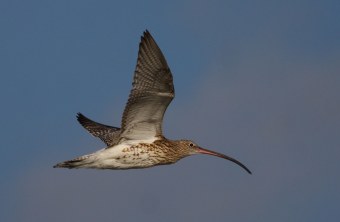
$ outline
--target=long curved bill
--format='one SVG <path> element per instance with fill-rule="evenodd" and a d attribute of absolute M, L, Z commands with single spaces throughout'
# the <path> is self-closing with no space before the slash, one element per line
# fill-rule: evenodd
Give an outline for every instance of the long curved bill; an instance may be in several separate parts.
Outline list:
<path fill-rule="evenodd" d="M 220 153 L 209 150 L 199 147 L 197 147 L 197 152 L 201 154 L 204 154 L 216 156 L 233 162 L 240 166 L 241 167 L 245 170 L 250 174 L 252 174 L 252 172 L 243 164 L 237 160 L 235 159 Z"/>

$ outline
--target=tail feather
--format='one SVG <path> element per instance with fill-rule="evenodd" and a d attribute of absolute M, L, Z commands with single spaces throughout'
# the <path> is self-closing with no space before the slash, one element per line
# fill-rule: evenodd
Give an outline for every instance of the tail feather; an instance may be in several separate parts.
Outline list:
<path fill-rule="evenodd" d="M 74 168 L 79 168 L 83 167 L 83 166 L 88 164 L 88 161 L 86 161 L 90 156 L 91 155 L 86 155 L 84 156 L 83 156 L 70 160 L 59 163 L 53 166 L 53 168 L 67 168 L 71 169 Z"/>

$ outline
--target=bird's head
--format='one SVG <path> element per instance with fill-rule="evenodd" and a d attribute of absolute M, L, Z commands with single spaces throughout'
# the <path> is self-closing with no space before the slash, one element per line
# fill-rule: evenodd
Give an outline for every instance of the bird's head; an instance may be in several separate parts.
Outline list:
<path fill-rule="evenodd" d="M 183 139 L 178 141 L 180 144 L 181 149 L 183 149 L 183 150 L 186 155 L 187 156 L 197 154 L 203 154 L 210 155 L 218 157 L 231 161 L 235 163 L 241 167 L 245 170 L 250 174 L 252 174 L 250 170 L 243 164 L 239 161 L 233 158 L 223 154 L 203 148 L 199 146 L 194 142 L 190 140 Z"/>

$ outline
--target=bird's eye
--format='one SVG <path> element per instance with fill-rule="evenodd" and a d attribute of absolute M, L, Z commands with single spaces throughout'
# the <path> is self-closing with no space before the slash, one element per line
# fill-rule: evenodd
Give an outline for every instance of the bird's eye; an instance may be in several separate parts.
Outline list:
<path fill-rule="evenodd" d="M 192 143 L 189 144 L 190 148 L 191 147 L 195 145 Z"/>

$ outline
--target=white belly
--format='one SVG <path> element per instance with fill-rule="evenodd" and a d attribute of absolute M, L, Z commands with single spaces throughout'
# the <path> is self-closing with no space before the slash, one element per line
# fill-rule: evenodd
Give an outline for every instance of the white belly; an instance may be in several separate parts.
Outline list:
<path fill-rule="evenodd" d="M 132 146 L 140 143 L 141 141 L 131 141 L 128 143 L 119 144 L 111 148 L 105 149 L 100 150 L 92 154 L 87 160 L 87 164 L 82 166 L 86 168 L 109 169 L 121 169 L 140 168 L 144 168 L 153 166 L 157 164 L 156 160 L 153 156 L 153 153 L 147 151 L 142 148 L 131 148 Z M 148 143 L 153 142 L 151 139 Z M 141 142 L 145 143 L 145 141 Z"/>

